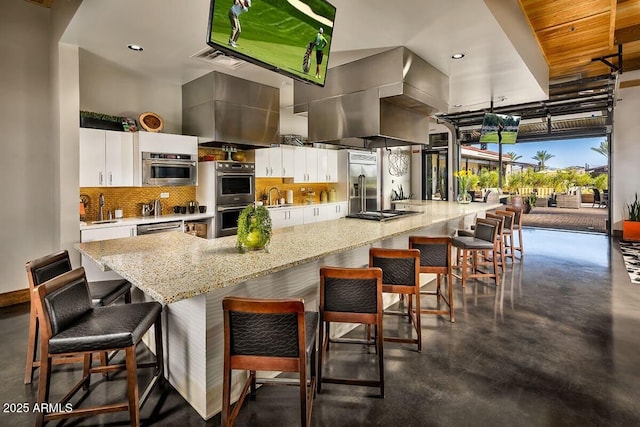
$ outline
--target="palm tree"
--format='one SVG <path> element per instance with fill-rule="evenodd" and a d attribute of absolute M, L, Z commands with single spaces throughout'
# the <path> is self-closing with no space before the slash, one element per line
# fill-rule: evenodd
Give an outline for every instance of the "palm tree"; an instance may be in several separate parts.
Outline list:
<path fill-rule="evenodd" d="M 601 142 L 599 147 L 591 147 L 591 151 L 592 150 L 602 155 L 606 158 L 608 158 L 609 152 L 609 147 L 608 140 L 605 140 Z"/>
<path fill-rule="evenodd" d="M 523 157 L 522 156 L 517 154 L 518 153 L 512 152 L 506 152 L 505 155 L 510 157 L 511 160 L 509 161 L 514 162 L 519 159 Z"/>
<path fill-rule="evenodd" d="M 543 150 L 544 151 L 537 151 L 535 156 L 532 157 L 532 159 L 538 161 L 539 166 L 540 170 L 544 170 L 546 161 L 556 156 L 551 154 L 550 154 Z"/>

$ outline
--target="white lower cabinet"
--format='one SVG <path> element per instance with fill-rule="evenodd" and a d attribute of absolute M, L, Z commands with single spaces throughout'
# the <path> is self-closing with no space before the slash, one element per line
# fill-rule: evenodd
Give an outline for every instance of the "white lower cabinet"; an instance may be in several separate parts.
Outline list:
<path fill-rule="evenodd" d="M 303 208 L 275 208 L 269 210 L 272 222 L 272 228 L 275 229 L 298 225 L 303 224 Z"/>
<path fill-rule="evenodd" d="M 338 203 L 319 204 L 282 208 L 273 208 L 269 209 L 273 229 L 282 228 L 290 226 L 313 223 L 341 218 L 346 216 L 348 203 L 346 202 L 340 202 Z"/>
<path fill-rule="evenodd" d="M 107 227 L 88 230 L 82 230 L 80 241 L 85 242 L 108 240 L 118 238 L 136 236 L 136 225 L 130 225 L 128 226 Z M 81 263 L 85 270 L 88 281 L 99 281 L 119 279 L 122 277 L 112 271 L 102 271 L 95 262 L 83 255 Z"/>
<path fill-rule="evenodd" d="M 304 223 L 306 224 L 328 220 L 329 205 L 324 204 L 322 205 L 313 205 L 304 207 Z"/>
<path fill-rule="evenodd" d="M 339 203 L 334 203 L 329 205 L 328 214 L 328 220 L 338 219 L 346 216 L 347 214 L 348 202 L 341 202 Z"/>

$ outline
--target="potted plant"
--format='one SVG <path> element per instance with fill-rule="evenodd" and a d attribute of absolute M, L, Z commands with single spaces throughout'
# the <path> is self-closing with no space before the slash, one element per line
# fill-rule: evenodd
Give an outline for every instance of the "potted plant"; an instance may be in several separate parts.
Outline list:
<path fill-rule="evenodd" d="M 241 213 L 238 218 L 237 242 L 236 246 L 241 253 L 251 250 L 255 250 L 264 249 L 268 251 L 267 245 L 270 241 L 272 230 L 272 225 L 269 210 L 264 206 L 253 204 L 246 207 Z"/>
<path fill-rule="evenodd" d="M 530 212 L 532 208 L 536 204 L 537 200 L 537 194 L 535 193 L 529 193 L 524 200 L 524 205 L 525 203 L 524 209 L 524 213 L 530 213 Z"/>
<path fill-rule="evenodd" d="M 80 127 L 120 131 L 129 130 L 123 123 L 126 119 L 126 118 L 93 112 L 85 111 L 80 111 Z"/>
<path fill-rule="evenodd" d="M 633 203 L 627 204 L 628 216 L 628 220 L 623 220 L 623 240 L 632 241 L 640 241 L 640 200 L 639 202 L 637 193 L 636 192 Z"/>

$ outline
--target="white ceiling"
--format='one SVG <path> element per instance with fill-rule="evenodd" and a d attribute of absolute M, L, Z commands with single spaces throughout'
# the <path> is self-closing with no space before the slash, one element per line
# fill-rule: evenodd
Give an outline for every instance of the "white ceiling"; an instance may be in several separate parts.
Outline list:
<path fill-rule="evenodd" d="M 385 0 L 329 0 L 337 9 L 329 68 L 396 46 L 405 46 L 448 76 L 450 80 L 450 112 L 487 108 L 493 98 L 496 106 L 507 105 L 546 99 L 548 94 L 548 71 L 542 55 L 516 0 L 407 0 L 400 2 Z M 293 102 L 291 79 L 247 63 L 234 70 L 190 57 L 205 47 L 210 0 L 84 0 L 69 25 L 62 40 L 149 78 L 177 84 L 183 84 L 211 71 L 216 70 L 281 88 L 281 105 L 288 108 Z M 144 51 L 137 54 L 126 47 L 130 43 L 142 44 Z M 461 60 L 451 60 L 451 54 L 462 51 L 466 56 Z"/>

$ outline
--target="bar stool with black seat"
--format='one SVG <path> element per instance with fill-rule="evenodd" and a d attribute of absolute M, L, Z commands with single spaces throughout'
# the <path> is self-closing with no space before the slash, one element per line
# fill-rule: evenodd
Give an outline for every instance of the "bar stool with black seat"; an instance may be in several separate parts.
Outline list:
<path fill-rule="evenodd" d="M 478 218 L 476 221 L 473 236 L 456 236 L 452 238 L 452 246 L 461 251 L 460 264 L 455 267 L 461 269 L 460 277 L 463 289 L 468 279 L 473 278 L 494 278 L 497 287 L 499 283 L 499 273 L 497 260 L 498 242 L 497 240 L 498 222 L 490 219 Z M 478 265 L 478 254 L 487 252 L 491 253 L 491 260 L 492 270 L 486 271 L 479 270 Z M 471 258 L 471 265 L 469 265 L 469 258 Z"/>
<path fill-rule="evenodd" d="M 420 313 L 421 309 L 420 302 L 420 251 L 416 249 L 401 249 L 371 248 L 369 252 L 369 267 L 380 267 L 383 272 L 382 292 L 399 294 L 408 297 L 409 302 L 407 311 L 383 310 L 383 315 L 394 315 L 407 316 L 416 333 L 416 338 L 410 337 L 384 336 L 383 341 L 416 344 L 419 353 L 422 349 Z M 415 297 L 415 312 L 412 308 L 412 302 Z"/>
<path fill-rule="evenodd" d="M 32 382 L 34 370 L 40 366 L 36 356 L 39 330 L 39 324 L 33 290 L 45 282 L 61 274 L 72 270 L 68 250 L 62 250 L 55 253 L 41 257 L 26 263 L 26 269 L 30 291 L 31 305 L 29 323 L 29 333 L 24 383 L 28 384 Z M 88 283 L 92 304 L 96 306 L 108 306 L 123 297 L 125 303 L 131 303 L 131 284 L 125 279 L 112 280 Z M 78 358 L 58 358 L 54 363 L 78 362 Z M 107 362 L 105 353 L 100 353 L 101 362 L 104 366 Z"/>
<path fill-rule="evenodd" d="M 418 249 L 420 252 L 420 273 L 427 273 L 436 274 L 436 291 L 420 290 L 421 295 L 435 295 L 437 298 L 437 309 L 427 309 L 421 308 L 419 313 L 426 314 L 444 315 L 448 314 L 451 322 L 455 322 L 454 311 L 454 298 L 452 278 L 452 263 L 451 259 L 452 239 L 448 236 L 443 237 L 409 236 L 409 249 Z M 448 291 L 446 296 L 442 294 L 441 286 L 442 284 L 442 276 L 445 276 Z M 447 309 L 440 309 L 441 300 L 447 305 Z"/>
<path fill-rule="evenodd" d="M 233 426 L 248 392 L 255 397 L 257 383 L 268 384 L 276 382 L 256 378 L 256 371 L 298 372 L 299 377 L 294 383 L 299 385 L 301 425 L 310 426 L 313 399 L 316 388 L 316 335 L 318 328 L 318 313 L 305 311 L 304 301 L 300 299 L 259 299 L 234 297 L 228 296 L 223 299 L 224 325 L 224 368 L 222 422 L 222 426 Z M 231 400 L 232 369 L 249 371 L 249 375 L 237 402 L 232 407 Z M 282 380 L 276 384 L 290 384 L 293 382 Z"/>
<path fill-rule="evenodd" d="M 510 211 L 504 210 L 496 210 L 495 214 L 503 217 L 504 221 L 502 235 L 504 253 L 503 258 L 511 258 L 512 264 L 515 260 L 514 249 L 514 232 L 515 213 Z"/>
<path fill-rule="evenodd" d="M 382 269 L 378 268 L 352 268 L 326 267 L 320 268 L 320 317 L 318 383 L 318 392 L 322 392 L 322 383 L 328 383 L 380 387 L 380 397 L 384 399 L 384 365 L 383 342 Z M 378 379 L 367 379 L 351 377 L 325 376 L 324 372 L 327 358 L 326 357 L 330 342 L 375 346 L 377 355 L 378 367 Z M 331 330 L 330 326 L 332 322 L 355 323 L 374 327 L 374 340 L 369 339 L 368 334 L 364 340 L 355 338 L 331 338 Z"/>
<path fill-rule="evenodd" d="M 522 225 L 523 213 L 523 209 L 520 207 L 505 206 L 505 210 L 514 213 L 514 219 L 512 225 L 512 229 L 515 233 L 516 229 L 518 233 L 518 245 L 515 244 L 515 238 L 513 245 L 514 257 L 515 255 L 515 251 L 520 251 L 520 257 L 521 259 L 524 253 L 523 248 L 523 238 L 522 231 L 523 223 Z"/>
<path fill-rule="evenodd" d="M 153 386 L 163 379 L 163 352 L 161 318 L 162 306 L 156 302 L 112 305 L 105 307 L 92 306 L 88 285 L 83 266 L 53 278 L 34 289 L 41 332 L 40 371 L 37 402 L 40 409 L 49 406 L 63 409 L 59 412 L 49 412 L 42 409 L 36 414 L 36 425 L 41 427 L 46 421 L 75 417 L 83 417 L 112 412 L 129 411 L 131 426 L 140 426 L 139 408 L 146 400 Z M 126 370 L 127 384 L 127 401 L 83 408 L 72 405 L 72 410 L 66 410 L 71 399 L 82 387 L 90 393 L 90 376 L 94 373 L 116 372 Z M 84 357 L 83 377 L 58 404 L 52 405 L 50 397 L 52 360 L 59 356 L 80 356 Z M 154 326 L 155 346 L 155 361 L 150 363 L 136 363 L 137 346 L 143 335 Z M 125 364 L 92 367 L 92 353 L 121 350 L 125 352 Z M 139 395 L 137 372 L 138 368 L 154 368 L 155 372 L 143 393 Z M 78 402 L 85 401 L 86 393 Z"/>

